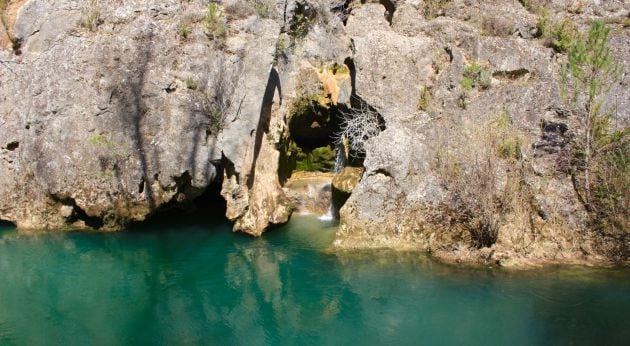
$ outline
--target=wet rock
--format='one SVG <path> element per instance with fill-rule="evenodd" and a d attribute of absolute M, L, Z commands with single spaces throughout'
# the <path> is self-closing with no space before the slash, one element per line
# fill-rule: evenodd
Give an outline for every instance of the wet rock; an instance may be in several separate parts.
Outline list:
<path fill-rule="evenodd" d="M 284 190 L 287 196 L 291 201 L 294 212 L 305 214 L 323 215 L 327 213 L 331 205 L 331 182 L 333 178 L 333 173 L 311 172 L 294 172 L 291 177 L 284 185 Z"/>

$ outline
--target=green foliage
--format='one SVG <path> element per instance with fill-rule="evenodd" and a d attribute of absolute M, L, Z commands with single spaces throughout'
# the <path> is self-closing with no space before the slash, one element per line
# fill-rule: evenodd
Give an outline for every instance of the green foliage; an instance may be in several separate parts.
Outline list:
<path fill-rule="evenodd" d="M 203 21 L 204 26 L 207 34 L 211 39 L 221 42 L 225 40 L 227 33 L 225 21 L 221 13 L 219 5 L 216 3 L 213 2 L 209 3 L 206 11 L 206 15 Z"/>
<path fill-rule="evenodd" d="M 522 6 L 530 12 L 535 13 L 539 12 L 542 8 L 549 3 L 549 0 L 519 0 Z"/>
<path fill-rule="evenodd" d="M 430 91 L 427 86 L 423 86 L 421 89 L 420 96 L 417 107 L 418 110 L 423 111 L 427 111 L 429 107 L 431 99 L 431 95 Z"/>
<path fill-rule="evenodd" d="M 256 13 L 260 18 L 273 18 L 275 15 L 276 8 L 275 7 L 276 5 L 274 0 L 254 0 L 254 4 L 253 6 Z"/>
<path fill-rule="evenodd" d="M 103 135 L 99 134 L 94 134 L 96 135 L 92 135 L 89 139 L 89 141 L 92 145 L 99 146 L 108 146 L 111 142 L 108 138 Z"/>
<path fill-rule="evenodd" d="M 506 109 L 503 109 L 497 118 L 494 123 L 496 129 L 495 132 L 496 150 L 497 156 L 505 160 L 511 160 L 509 159 L 519 160 L 522 156 L 522 140 L 514 128 L 508 113 Z"/>
<path fill-rule="evenodd" d="M 547 44 L 556 51 L 563 53 L 567 51 L 572 43 L 577 32 L 576 28 L 572 21 L 568 19 L 565 19 L 560 22 L 554 24 L 547 38 Z"/>
<path fill-rule="evenodd" d="M 464 91 L 469 91 L 477 87 L 484 89 L 490 87 L 492 75 L 489 69 L 485 68 L 473 60 L 470 64 L 467 64 L 464 68 L 463 77 L 461 82 L 461 86 Z"/>
<path fill-rule="evenodd" d="M 293 113 L 297 116 L 303 115 L 312 112 L 319 112 L 318 108 L 312 106 L 318 103 L 319 95 L 315 94 L 308 94 L 306 95 L 302 95 L 297 99 L 293 105 Z M 319 113 L 318 116 L 322 116 Z"/>
<path fill-rule="evenodd" d="M 311 25 L 311 21 L 305 14 L 297 13 L 294 17 L 289 29 L 289 35 L 295 38 L 303 38 L 307 35 Z"/>
<path fill-rule="evenodd" d="M 190 90 L 196 90 L 198 87 L 197 83 L 196 83 L 192 77 L 188 77 L 185 81 L 186 88 Z"/>
<path fill-rule="evenodd" d="M 221 105 L 215 101 L 211 93 L 206 93 L 203 103 L 202 108 L 204 114 L 210 121 L 210 130 L 215 134 L 222 130 L 224 126 L 226 111 L 221 109 Z"/>
<path fill-rule="evenodd" d="M 566 18 L 558 22 L 554 22 L 551 18 L 549 12 L 546 8 L 541 8 L 539 14 L 537 25 L 538 36 L 542 38 L 547 46 L 554 49 L 557 52 L 562 53 L 566 53 L 577 35 L 577 29 L 574 23 L 570 19 Z"/>
<path fill-rule="evenodd" d="M 185 22 L 181 22 L 178 27 L 178 34 L 182 40 L 187 40 L 191 33 L 191 29 L 187 23 Z"/>
<path fill-rule="evenodd" d="M 594 21 L 586 35 L 576 34 L 569 47 L 566 66 L 561 71 L 563 94 L 571 103 L 580 121 L 581 138 L 575 141 L 572 146 L 575 154 L 573 175 L 576 182 L 576 189 L 587 209 L 593 217 L 594 224 L 608 232 L 620 229 L 628 230 L 628 129 L 611 133 L 610 114 L 604 108 L 604 99 L 611 86 L 620 78 L 621 64 L 612 56 L 608 41 L 610 31 L 602 21 Z M 625 211 L 621 216 L 617 213 Z"/>
<path fill-rule="evenodd" d="M 313 149 L 311 152 L 306 153 L 302 152 L 301 148 L 298 148 L 297 160 L 296 165 L 296 170 L 301 171 L 330 171 L 334 169 L 336 152 L 331 146 L 326 146 Z"/>
<path fill-rule="evenodd" d="M 105 149 L 111 154 L 115 157 L 119 159 L 126 157 L 128 154 L 128 150 L 121 144 L 116 142 L 105 136 L 101 134 L 93 134 L 89 139 L 90 144 L 100 148 Z"/>
<path fill-rule="evenodd" d="M 568 54 L 568 62 L 561 72 L 563 83 L 563 90 L 565 97 L 569 92 L 572 103 L 591 112 L 600 108 L 601 102 L 600 98 L 609 90 L 614 81 L 618 80 L 621 72 L 621 67 L 611 53 L 608 43 L 609 30 L 602 21 L 593 21 L 587 35 L 576 34 L 570 44 Z"/>

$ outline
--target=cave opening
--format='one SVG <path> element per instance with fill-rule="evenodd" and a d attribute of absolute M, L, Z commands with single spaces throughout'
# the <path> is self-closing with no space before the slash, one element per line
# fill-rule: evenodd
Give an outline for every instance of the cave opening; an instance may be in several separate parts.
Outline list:
<path fill-rule="evenodd" d="M 10 221 L 6 220 L 0 219 L 0 229 L 12 229 L 16 228 L 16 224 Z"/>
<path fill-rule="evenodd" d="M 158 229 L 175 229 L 184 226 L 197 226 L 210 227 L 227 223 L 226 214 L 227 207 L 225 199 L 221 196 L 222 176 L 220 165 L 216 164 L 217 168 L 217 177 L 202 192 L 191 186 L 192 178 L 188 172 L 184 172 L 181 176 L 175 178 L 177 185 L 177 192 L 171 201 L 161 206 L 143 221 L 132 223 L 128 225 L 127 229 L 134 232 L 151 231 Z"/>
<path fill-rule="evenodd" d="M 296 172 L 309 172 L 332 173 L 346 166 L 362 166 L 364 159 L 346 151 L 340 136 L 344 119 L 352 114 L 352 108 L 342 104 L 323 104 L 315 97 L 302 97 L 296 103 L 288 125 L 288 137 L 283 144 L 280 167 L 280 178 L 283 182 Z"/>

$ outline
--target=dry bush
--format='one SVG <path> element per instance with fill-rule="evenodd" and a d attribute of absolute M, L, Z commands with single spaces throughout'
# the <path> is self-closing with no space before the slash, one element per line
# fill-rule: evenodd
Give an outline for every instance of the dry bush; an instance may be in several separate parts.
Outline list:
<path fill-rule="evenodd" d="M 204 93 L 204 98 L 202 104 L 202 110 L 210 122 L 211 130 L 216 133 L 223 129 L 226 122 L 227 117 L 234 109 L 235 102 L 234 95 L 237 89 L 238 83 L 242 76 L 243 72 L 243 67 L 239 64 L 232 64 L 228 61 L 220 58 L 216 63 L 218 68 L 214 69 L 218 72 L 208 81 L 208 86 Z"/>
<path fill-rule="evenodd" d="M 340 131 L 335 136 L 335 145 L 345 145 L 346 142 L 349 147 L 348 150 L 350 155 L 356 158 L 364 158 L 366 153 L 365 146 L 368 140 L 378 135 L 383 129 L 383 122 L 380 114 L 363 102 L 361 102 L 360 108 L 354 108 L 347 112 L 342 112 Z"/>
<path fill-rule="evenodd" d="M 506 111 L 504 111 L 490 123 L 480 124 L 455 125 L 460 131 L 453 131 L 464 135 L 456 137 L 443 135 L 439 136 L 444 143 L 439 143 L 440 147 L 436 152 L 434 166 L 443 187 L 447 192 L 447 204 L 457 215 L 459 219 L 463 219 L 471 237 L 471 245 L 477 248 L 492 246 L 498 238 L 500 226 L 505 223 L 507 214 L 521 213 L 529 215 L 530 211 L 529 205 L 530 195 L 523 181 L 523 167 L 520 148 L 522 144 L 518 133 L 511 123 Z M 521 226 L 527 229 L 528 217 L 520 219 Z"/>
<path fill-rule="evenodd" d="M 97 0 L 84 0 L 83 7 L 81 11 L 83 16 L 82 26 L 86 28 L 91 31 L 96 31 L 97 27 L 102 23 L 101 16 L 100 8 Z"/>

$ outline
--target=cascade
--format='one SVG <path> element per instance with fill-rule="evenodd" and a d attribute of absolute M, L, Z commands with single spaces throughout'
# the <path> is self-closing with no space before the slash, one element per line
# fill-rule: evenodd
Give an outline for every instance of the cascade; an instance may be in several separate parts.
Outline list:
<path fill-rule="evenodd" d="M 347 161 L 345 147 L 342 141 L 338 141 L 340 142 L 336 144 L 336 155 L 335 160 L 334 173 L 340 172 L 345 166 Z M 338 216 L 338 212 L 335 207 L 332 198 L 331 198 L 329 207 L 327 213 L 319 217 L 319 220 L 324 221 L 332 221 Z M 332 181 L 331 183 L 331 191 L 332 189 Z"/>

